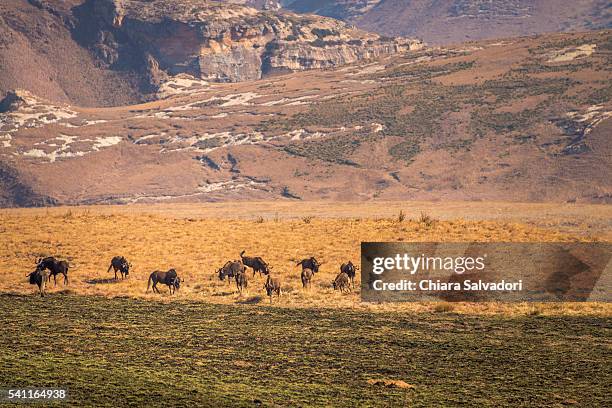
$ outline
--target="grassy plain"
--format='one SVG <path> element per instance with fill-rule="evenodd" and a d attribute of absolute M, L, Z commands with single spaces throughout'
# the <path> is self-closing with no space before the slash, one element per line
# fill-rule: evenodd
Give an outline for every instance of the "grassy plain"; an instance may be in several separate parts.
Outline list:
<path fill-rule="evenodd" d="M 341 261 L 359 260 L 360 241 L 610 241 L 611 206 L 570 204 L 446 203 L 260 203 L 179 204 L 148 206 L 107 206 L 1 210 L 0 215 L 0 294 L 1 322 L 0 384 L 4 387 L 67 387 L 70 400 L 57 406 L 264 406 L 275 407 L 298 406 L 481 406 L 609 406 L 611 306 L 603 303 L 559 303 L 543 304 L 453 303 L 363 304 L 358 293 L 337 294 L 329 287 Z M 227 259 L 236 259 L 241 250 L 266 258 L 283 282 L 285 295 L 270 306 L 262 291 L 263 278 L 250 279 L 249 293 L 242 295 L 216 277 L 215 270 Z M 70 285 L 51 287 L 48 296 L 42 299 L 26 281 L 25 273 L 34 269 L 34 258 L 45 255 L 65 256 L 72 264 Z M 176 295 L 145 293 L 147 277 L 152 270 L 175 267 L 186 282 Z M 302 291 L 295 260 L 314 254 L 324 263 L 311 290 Z M 124 255 L 135 265 L 128 280 L 115 281 L 107 270 L 112 255 Z"/>
<path fill-rule="evenodd" d="M 54 295 L 44 299 L 34 296 L 3 294 L 0 299 L 3 314 L 0 341 L 6 348 L 0 355 L 0 383 L 5 387 L 43 386 L 68 388 L 70 403 L 57 406 L 245 406 L 364 406 L 473 406 L 484 407 L 517 406 L 559 407 L 566 406 L 602 407 L 610 404 L 609 385 L 612 380 L 610 363 L 610 318 L 598 316 L 478 316 L 449 313 L 376 313 L 352 310 L 285 308 L 186 302 L 183 297 L 167 304 L 136 299 L 111 299 L 103 297 Z M 402 387 L 376 385 L 381 380 L 394 381 Z"/>
<path fill-rule="evenodd" d="M 285 294 L 276 305 L 283 307 L 307 307 L 355 308 L 371 310 L 452 311 L 461 313 L 576 314 L 611 315 L 608 304 L 498 304 L 494 303 L 441 305 L 436 303 L 390 304 L 365 304 L 360 301 L 359 290 L 347 295 L 334 292 L 329 285 L 341 263 L 350 260 L 359 262 L 360 241 L 486 241 L 501 242 L 610 240 L 611 206 L 599 205 L 579 205 L 483 203 L 298 203 L 278 202 L 189 205 L 89 207 L 3 210 L 0 214 L 0 232 L 3 244 L 0 248 L 0 292 L 35 294 L 35 288 L 26 282 L 25 274 L 33 269 L 36 257 L 52 255 L 69 259 L 72 265 L 69 287 L 51 285 L 50 293 L 62 292 L 85 295 L 142 298 L 161 301 L 190 300 L 229 304 L 244 303 L 267 305 L 260 277 L 250 278 L 248 294 L 239 295 L 234 286 L 218 280 L 215 271 L 228 260 L 237 258 L 243 249 L 250 255 L 261 255 L 273 268 L 273 274 L 281 277 Z M 155 269 L 166 270 L 173 267 L 186 282 L 177 295 L 145 293 L 148 275 Z M 313 254 L 324 263 L 310 291 L 302 290 L 296 261 Z M 128 280 L 114 281 L 112 272 L 106 271 L 114 255 L 125 255 L 134 266 Z M 420 216 L 426 212 L 432 220 Z M 400 210 L 406 218 L 399 220 Z"/>

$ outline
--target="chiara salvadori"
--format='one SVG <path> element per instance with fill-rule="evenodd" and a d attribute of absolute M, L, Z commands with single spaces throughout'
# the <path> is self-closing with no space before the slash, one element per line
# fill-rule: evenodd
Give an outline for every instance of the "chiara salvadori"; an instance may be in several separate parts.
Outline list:
<path fill-rule="evenodd" d="M 417 281 L 409 280 L 402 280 L 395 282 L 385 282 L 381 280 L 375 280 L 372 284 L 372 289 L 379 291 L 522 291 L 522 280 L 512 282 L 503 280 L 495 282 L 490 282 L 479 280 L 478 281 L 466 280 L 462 282 L 446 282 L 438 280 L 421 280 Z"/>

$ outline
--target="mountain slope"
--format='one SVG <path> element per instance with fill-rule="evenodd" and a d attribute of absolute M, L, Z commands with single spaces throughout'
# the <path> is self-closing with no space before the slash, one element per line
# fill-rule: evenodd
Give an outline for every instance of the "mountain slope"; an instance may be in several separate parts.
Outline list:
<path fill-rule="evenodd" d="M 328 68 L 421 47 L 420 41 L 386 38 L 349 27 L 344 22 L 317 16 L 300 16 L 287 12 L 279 13 L 275 10 L 261 11 L 243 5 L 204 0 L 183 0 L 179 2 L 168 0 L 73 0 L 66 2 L 46 0 L 8 0 L 0 5 L 0 95 L 18 88 L 29 90 L 46 99 L 84 106 L 118 106 L 155 99 L 156 93 L 169 76 L 186 73 L 203 80 L 218 82 L 235 82 L 258 79 L 267 75 L 318 68 Z"/>
<path fill-rule="evenodd" d="M 609 142 L 612 126 L 610 55 L 612 46 L 610 30 L 590 33 L 558 34 L 509 40 L 469 43 L 454 47 L 412 51 L 333 69 L 305 71 L 239 83 L 209 83 L 185 74 L 170 76 L 161 89 L 163 99 L 143 104 L 109 108 L 87 108 L 50 101 L 26 91 L 13 92 L 0 106 L 0 161 L 15 171 L 10 174 L 37 195 L 62 204 L 276 199 L 393 200 L 486 200 L 611 202 L 612 196 L 611 169 L 612 146 Z M 19 200 L 4 199 L 9 204 Z"/>
<path fill-rule="evenodd" d="M 297 0 L 287 5 L 287 8 L 300 13 L 314 13 L 341 19 L 355 24 L 361 28 L 387 35 L 417 37 L 430 44 L 446 44 L 481 39 L 521 36 L 548 32 L 593 30 L 612 27 L 612 15 L 610 3 L 604 0 L 557 1 L 553 0 L 439 0 Z"/>
<path fill-rule="evenodd" d="M 54 6 L 46 9 L 43 1 L 3 0 L 0 4 L 0 95 L 4 95 L 7 91 L 17 88 L 24 88 L 32 90 L 42 97 L 53 100 L 73 103 L 86 106 L 133 104 L 141 99 L 138 88 L 138 79 L 128 72 L 114 71 L 102 68 L 93 55 L 73 40 L 70 29 L 76 23 L 69 8 L 79 5 L 80 1 L 50 2 Z"/>

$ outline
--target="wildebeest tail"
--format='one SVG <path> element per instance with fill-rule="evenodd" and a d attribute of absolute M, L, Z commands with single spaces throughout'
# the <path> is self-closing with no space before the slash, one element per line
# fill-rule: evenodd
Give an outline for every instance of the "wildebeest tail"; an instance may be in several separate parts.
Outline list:
<path fill-rule="evenodd" d="M 150 288 L 153 276 L 151 274 L 148 280 L 148 283 L 146 292 L 147 294 Z"/>
<path fill-rule="evenodd" d="M 107 273 L 110 272 L 111 269 L 113 265 L 112 266 L 112 261 L 107 270 Z"/>
<path fill-rule="evenodd" d="M 243 258 L 243 256 L 246 251 L 247 250 L 244 250 L 240 252 L 240 257 Z"/>

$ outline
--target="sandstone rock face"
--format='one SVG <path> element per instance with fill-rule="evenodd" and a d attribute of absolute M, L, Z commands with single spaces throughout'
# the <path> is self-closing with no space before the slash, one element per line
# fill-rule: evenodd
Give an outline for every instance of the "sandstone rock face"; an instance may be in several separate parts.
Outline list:
<path fill-rule="evenodd" d="M 165 0 L 144 1 L 128 0 L 92 0 L 99 28 L 95 44 L 90 44 L 108 64 L 121 64 L 122 53 L 132 58 L 141 53 L 143 63 L 150 67 L 158 68 L 172 75 L 186 73 L 202 79 L 220 82 L 235 82 L 259 79 L 264 75 L 279 72 L 289 72 L 317 68 L 325 68 L 390 54 L 421 48 L 423 43 L 415 40 L 385 38 L 349 27 L 344 23 L 328 18 L 308 16 L 300 16 L 286 12 L 278 13 L 272 3 L 259 5 L 265 10 L 259 10 L 239 4 L 196 0 L 176 2 Z"/>

